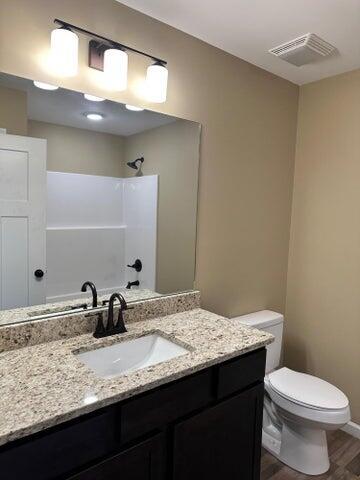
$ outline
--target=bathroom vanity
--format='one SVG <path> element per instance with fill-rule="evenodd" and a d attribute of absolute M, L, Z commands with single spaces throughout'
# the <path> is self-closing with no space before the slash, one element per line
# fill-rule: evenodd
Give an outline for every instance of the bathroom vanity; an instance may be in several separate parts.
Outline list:
<path fill-rule="evenodd" d="M 0 465 L 6 479 L 49 480 L 61 479 L 86 480 L 98 479 L 149 480 L 171 479 L 178 480 L 197 480 L 204 475 L 209 479 L 259 479 L 263 389 L 266 353 L 265 347 L 272 339 L 271 335 L 245 327 L 240 328 L 228 320 L 198 308 L 191 310 L 128 324 L 128 333 L 99 340 L 88 334 L 4 352 L 0 356 L 0 377 L 8 378 L 10 383 L 2 382 L 4 386 L 1 400 Z M 188 352 L 170 360 L 114 377 L 102 378 L 80 361 L 78 354 L 151 334 L 156 334 L 185 348 Z M 13 406 L 10 417 L 4 409 L 10 402 Z"/>
<path fill-rule="evenodd" d="M 163 480 L 235 479 L 259 480 L 265 346 L 273 340 L 270 334 L 234 324 L 229 320 L 201 309 L 199 292 L 193 291 L 194 284 L 200 137 L 199 123 L 145 110 L 134 112 L 122 104 L 102 98 L 96 104 L 90 95 L 55 86 L 45 92 L 42 84 L 0 72 L 0 86 L 28 103 L 22 120 L 28 131 L 19 136 L 3 123 L 0 138 L 0 169 L 7 174 L 0 177 L 0 213 L 1 253 L 0 298 L 0 477 L 6 480 Z"/>
<path fill-rule="evenodd" d="M 148 111 L 132 113 L 123 105 L 105 99 L 96 107 L 108 120 L 95 126 L 83 112 L 94 108 L 84 94 L 60 88 L 44 94 L 32 81 L 0 73 L 0 88 L 8 88 L 27 99 L 29 107 L 25 120 L 29 135 L 12 135 L 10 131 L 0 135 L 0 166 L 6 174 L 1 183 L 0 216 L 8 220 L 0 222 L 2 267 L 0 286 L 0 476 L 6 480 L 172 480 L 227 479 L 256 480 L 259 476 L 265 347 L 272 339 L 267 333 L 236 327 L 228 320 L 200 309 L 199 293 L 193 291 L 195 262 L 197 194 L 200 135 L 200 124 Z M 60 104 L 64 113 L 55 121 L 47 115 Z M 140 159 L 143 173 L 134 168 Z M 40 109 L 44 113 L 39 120 L 35 112 Z M 97 150 L 98 145 L 106 145 L 106 150 Z M 124 324 L 119 322 L 124 310 Z"/>

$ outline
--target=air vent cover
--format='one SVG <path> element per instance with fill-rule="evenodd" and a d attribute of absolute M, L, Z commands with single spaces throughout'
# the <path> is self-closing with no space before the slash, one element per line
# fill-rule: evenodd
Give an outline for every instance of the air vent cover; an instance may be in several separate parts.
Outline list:
<path fill-rule="evenodd" d="M 269 50 L 270 53 L 296 66 L 301 66 L 318 60 L 335 52 L 336 48 L 316 35 L 311 33 L 309 33 Z"/>

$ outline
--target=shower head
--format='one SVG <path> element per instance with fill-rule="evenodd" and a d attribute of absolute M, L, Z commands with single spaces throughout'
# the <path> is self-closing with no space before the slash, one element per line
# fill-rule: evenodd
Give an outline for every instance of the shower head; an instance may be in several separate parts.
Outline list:
<path fill-rule="evenodd" d="M 141 157 L 131 162 L 127 162 L 127 164 L 129 167 L 134 169 L 137 170 L 136 176 L 142 176 L 143 174 L 141 168 L 144 161 L 144 157 Z"/>

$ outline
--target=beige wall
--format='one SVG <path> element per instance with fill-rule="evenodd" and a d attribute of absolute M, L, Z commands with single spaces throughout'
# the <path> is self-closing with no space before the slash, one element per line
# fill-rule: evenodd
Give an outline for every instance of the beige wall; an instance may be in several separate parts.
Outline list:
<path fill-rule="evenodd" d="M 290 83 L 111 0 L 63 0 L 59 2 L 44 0 L 2 0 L 0 4 L 0 71 L 56 83 L 65 87 L 105 96 L 114 100 L 146 106 L 167 113 L 201 122 L 203 126 L 201 152 L 196 285 L 201 289 L 203 307 L 231 316 L 262 308 L 270 308 L 283 311 L 285 300 L 289 227 L 297 111 L 298 88 Z M 359 72 L 302 87 L 289 269 L 286 340 L 286 360 L 290 366 L 312 372 L 334 382 L 350 396 L 355 420 L 360 420 L 358 372 L 354 369 L 359 365 L 359 239 L 359 112 Z M 104 91 L 100 84 L 101 74 L 86 67 L 86 41 L 81 37 L 80 74 L 72 79 L 55 79 L 45 70 L 42 63 L 55 16 L 169 60 L 169 79 L 168 102 L 155 106 L 141 102 L 135 93 L 139 79 L 143 77 L 147 62 L 132 55 L 128 91 L 118 95 Z"/>
<path fill-rule="evenodd" d="M 293 206 L 289 263 L 286 317 L 285 360 L 288 366 L 314 374 L 335 384 L 349 396 L 354 420 L 360 423 L 360 190 L 360 70 L 301 87 Z"/>
<path fill-rule="evenodd" d="M 47 139 L 47 170 L 71 173 L 77 173 L 93 175 L 115 176 L 116 177 L 123 176 L 123 147 L 124 139 L 120 136 L 88 130 L 30 120 L 28 123 L 28 134 L 32 137 L 43 138 Z"/>
<path fill-rule="evenodd" d="M 5 128 L 8 134 L 19 135 L 27 135 L 27 99 L 26 92 L 0 86 L 0 128 Z"/>
<path fill-rule="evenodd" d="M 193 288 L 195 257 L 196 231 L 196 214 L 198 183 L 198 173 L 200 130 L 199 125 L 193 122 L 179 120 L 170 124 L 127 137 L 125 141 L 125 161 L 131 161 L 144 155 L 143 171 L 145 175 L 158 174 L 159 178 L 157 255 L 157 268 L 156 291 L 160 293 L 169 293 Z M 133 176 L 136 172 L 126 167 L 125 171 L 127 176 Z"/>
<path fill-rule="evenodd" d="M 285 300 L 287 262 L 298 92 L 297 86 L 206 44 L 194 38 L 111 0 L 64 0 L 60 1 L 38 0 L 1 0 L 0 5 L 0 70 L 17 75 L 54 83 L 76 90 L 84 91 L 128 103 L 141 104 L 136 93 L 138 81 L 144 77 L 148 62 L 141 57 L 131 55 L 128 91 L 120 94 L 105 92 L 101 85 L 101 73 L 87 67 L 86 38 L 81 38 L 79 75 L 70 79 L 57 79 L 45 70 L 43 60 L 49 46 L 49 40 L 54 18 L 59 18 L 166 59 L 169 64 L 168 102 L 161 105 L 143 105 L 173 115 L 198 121 L 203 125 L 201 150 L 196 285 L 201 290 L 203 307 L 227 315 L 235 315 L 267 307 L 283 311 Z"/>

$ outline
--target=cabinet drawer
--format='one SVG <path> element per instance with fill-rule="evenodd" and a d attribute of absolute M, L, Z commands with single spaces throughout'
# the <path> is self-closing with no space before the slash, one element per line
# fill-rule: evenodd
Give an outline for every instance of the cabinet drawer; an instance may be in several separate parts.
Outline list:
<path fill-rule="evenodd" d="M 112 451 L 116 444 L 116 412 L 114 408 L 83 420 L 79 423 L 68 425 L 40 435 L 29 440 L 8 448 L 0 453 L 1 477 L 7 480 L 49 480 L 57 478 L 87 463 L 98 459 Z"/>
<path fill-rule="evenodd" d="M 265 374 L 266 349 L 265 348 L 244 355 L 221 365 L 218 368 L 218 380 L 217 397 L 222 398 L 232 394 L 258 381 L 263 381 Z"/>
<path fill-rule="evenodd" d="M 131 400 L 123 405 L 121 409 L 121 440 L 125 442 L 159 428 L 197 409 L 205 406 L 211 401 L 212 395 L 212 372 L 210 369 L 162 387 L 154 392 L 150 392 L 138 398 Z"/>

